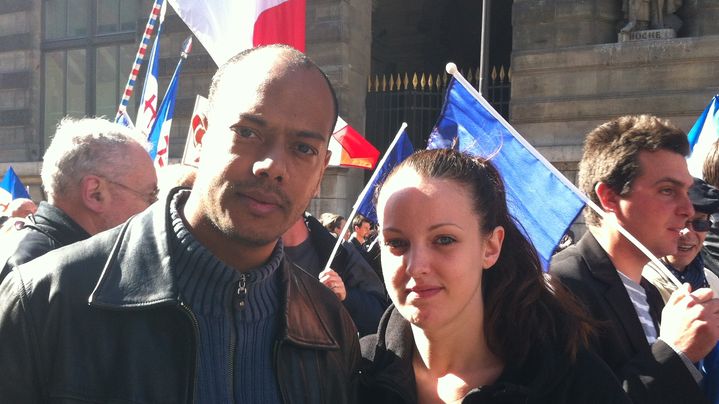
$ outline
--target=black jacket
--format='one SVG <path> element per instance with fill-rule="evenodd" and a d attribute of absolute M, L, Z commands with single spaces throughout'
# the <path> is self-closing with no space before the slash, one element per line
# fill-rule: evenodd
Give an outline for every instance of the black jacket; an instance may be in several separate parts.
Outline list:
<path fill-rule="evenodd" d="M 375 332 L 382 314 L 388 305 L 388 301 L 384 286 L 372 269 L 359 252 L 347 242 L 343 242 L 336 255 L 331 266 L 338 274 L 346 285 L 347 295 L 343 303 L 345 307 L 349 312 L 356 325 L 361 336 Z M 328 232 L 317 219 L 310 215 L 305 214 L 305 222 L 309 231 L 309 237 L 321 263 L 327 263 L 337 239 Z M 314 271 L 310 268 L 303 268 L 316 277 L 323 268 Z"/>
<path fill-rule="evenodd" d="M 713 272 L 715 275 L 719 276 L 719 222 L 719 214 L 714 214 L 711 219 L 715 221 L 712 225 L 706 236 L 701 253 L 706 268 Z"/>
<path fill-rule="evenodd" d="M 593 354 L 585 351 L 578 354 L 576 362 L 571 363 L 565 354 L 554 346 L 536 346 L 523 364 L 507 364 L 500 378 L 491 386 L 482 386 L 472 390 L 463 398 L 462 403 L 517 403 L 530 404 L 545 403 L 549 404 L 574 403 L 630 403 L 606 365 Z M 363 359 L 360 368 L 360 402 L 376 404 L 416 403 L 417 399 L 412 360 L 414 344 L 410 325 L 392 305 L 383 317 L 377 334 L 361 338 L 361 346 Z"/>
<path fill-rule="evenodd" d="M 564 250 L 553 257 L 550 267 L 551 274 L 560 280 L 584 305 L 600 326 L 592 348 L 611 368 L 631 398 L 636 403 L 700 403 L 708 402 L 684 363 L 675 351 L 660 339 L 651 346 L 647 342 L 643 329 L 625 287 L 609 257 L 591 233 L 587 232 L 577 244 Z M 657 324 L 660 319 L 664 303 L 656 288 L 643 278 L 642 285 L 646 291 L 650 314 Z"/>
<path fill-rule="evenodd" d="M 370 265 L 377 275 L 380 280 L 384 281 L 382 271 L 380 252 L 379 244 L 374 243 L 367 247 L 362 243 L 360 243 L 358 239 L 354 237 L 350 237 L 349 241 Z M 371 249 L 367 248 L 371 247 Z"/>
<path fill-rule="evenodd" d="M 39 206 L 35 214 L 30 216 L 22 221 L 22 228 L 18 230 L 12 230 L 7 234 L 2 234 L 2 249 L 0 253 L 0 283 L 6 277 L 9 272 L 18 266 L 56 249 L 91 237 L 84 229 L 58 208 L 48 203 L 43 201 Z"/>
<path fill-rule="evenodd" d="M 0 288 L 0 401 L 11 403 L 64 402 L 192 403 L 196 379 L 198 326 L 192 312 L 183 304 L 173 275 L 168 244 L 169 214 L 166 206 L 157 205 L 129 220 L 125 225 L 100 234 L 90 239 L 50 253 L 13 271 Z M 349 316 L 332 293 L 315 279 L 283 260 L 280 268 L 284 294 L 284 308 L 274 352 L 275 369 L 284 403 L 334 403 L 355 402 L 356 368 L 359 358 L 359 347 L 355 328 Z"/>

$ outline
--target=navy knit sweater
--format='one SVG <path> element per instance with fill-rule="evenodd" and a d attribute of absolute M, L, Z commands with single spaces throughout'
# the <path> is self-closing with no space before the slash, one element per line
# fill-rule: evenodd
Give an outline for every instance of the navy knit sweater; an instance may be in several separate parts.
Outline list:
<path fill-rule="evenodd" d="M 174 237 L 170 237 L 172 248 L 173 267 L 182 299 L 194 315 L 199 336 L 197 380 L 195 396 L 197 403 L 281 403 L 280 394 L 273 362 L 273 350 L 278 328 L 281 288 L 278 268 L 284 252 L 279 241 L 270 258 L 263 266 L 244 273 L 235 270 L 218 259 L 192 236 L 179 213 L 189 193 L 181 190 L 171 202 L 170 209 Z"/>

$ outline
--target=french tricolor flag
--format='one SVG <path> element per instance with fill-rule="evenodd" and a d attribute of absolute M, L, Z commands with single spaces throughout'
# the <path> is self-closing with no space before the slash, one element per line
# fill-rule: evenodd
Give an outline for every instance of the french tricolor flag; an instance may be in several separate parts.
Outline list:
<path fill-rule="evenodd" d="M 289 45 L 304 52 L 305 48 L 305 22 L 306 0 L 202 0 L 168 0 L 174 9 L 201 42 L 215 62 L 219 66 L 242 50 L 256 46 L 280 43 Z"/>
<path fill-rule="evenodd" d="M 331 166 L 355 167 L 370 170 L 374 168 L 379 158 L 380 152 L 353 128 L 345 122 L 342 118 L 338 117 L 337 123 L 329 143 L 329 149 L 332 153 L 329 164 Z"/>

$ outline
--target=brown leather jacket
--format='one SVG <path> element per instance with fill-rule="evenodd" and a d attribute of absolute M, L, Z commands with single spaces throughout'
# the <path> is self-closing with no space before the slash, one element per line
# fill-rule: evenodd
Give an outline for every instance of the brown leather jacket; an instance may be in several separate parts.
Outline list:
<path fill-rule="evenodd" d="M 124 225 L 63 249 L 51 252 L 11 273 L 0 286 L 0 395 L 7 403 L 79 402 L 192 403 L 196 379 L 198 327 L 191 312 L 182 302 L 171 270 L 167 239 L 167 205 L 157 204 Z M 280 269 L 284 286 L 284 316 L 274 348 L 274 363 L 283 401 L 287 403 L 351 403 L 356 401 L 356 369 L 360 356 L 356 330 L 349 315 L 331 292 L 312 277 L 283 259 Z"/>

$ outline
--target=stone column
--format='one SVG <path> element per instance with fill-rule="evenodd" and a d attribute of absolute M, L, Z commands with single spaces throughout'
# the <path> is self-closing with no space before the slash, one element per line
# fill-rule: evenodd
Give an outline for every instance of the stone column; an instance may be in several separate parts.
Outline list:
<path fill-rule="evenodd" d="M 551 49 L 582 45 L 616 42 L 617 34 L 617 22 L 621 15 L 621 0 L 548 0 L 544 1 L 530 0 L 514 0 L 513 7 L 513 50 Z"/>
<path fill-rule="evenodd" d="M 679 17 L 683 20 L 683 26 L 679 33 L 683 36 L 691 36 L 693 37 L 719 34 L 719 24 L 716 23 L 719 18 L 719 0 L 683 0 L 683 4 L 678 13 Z"/>
<path fill-rule="evenodd" d="M 334 86 L 339 100 L 340 116 L 359 132 L 364 133 L 366 84 L 370 69 L 371 45 L 371 24 L 372 0 L 307 0 L 307 43 L 306 52 L 328 75 Z M 320 196 L 312 200 L 309 210 L 315 215 L 329 211 L 345 216 L 349 214 L 353 204 L 362 187 L 364 171 L 359 169 L 329 168 L 326 172 L 321 188 Z"/>

